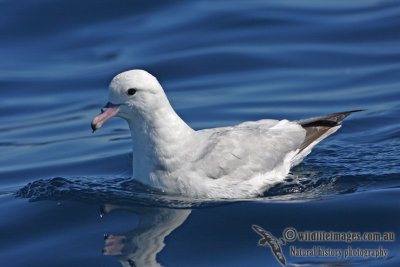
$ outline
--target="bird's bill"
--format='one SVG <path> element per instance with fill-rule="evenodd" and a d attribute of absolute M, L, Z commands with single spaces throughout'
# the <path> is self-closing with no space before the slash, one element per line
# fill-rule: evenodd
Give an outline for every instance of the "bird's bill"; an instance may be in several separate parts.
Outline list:
<path fill-rule="evenodd" d="M 110 103 L 109 101 L 104 108 L 106 108 L 101 110 L 102 112 L 101 114 L 97 116 L 92 120 L 91 125 L 93 132 L 100 128 L 103 124 L 111 118 L 117 115 L 119 110 L 120 105 Z"/>

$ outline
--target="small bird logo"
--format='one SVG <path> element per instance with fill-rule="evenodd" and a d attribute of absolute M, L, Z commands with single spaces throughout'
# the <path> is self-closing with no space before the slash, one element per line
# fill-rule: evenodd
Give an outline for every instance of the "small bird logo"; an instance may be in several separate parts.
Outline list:
<path fill-rule="evenodd" d="M 286 260 L 284 256 L 282 251 L 281 246 L 286 244 L 286 241 L 283 239 L 278 239 L 271 234 L 270 232 L 265 230 L 261 227 L 256 225 L 252 225 L 252 229 L 257 233 L 263 237 L 258 241 L 258 245 L 262 246 L 266 246 L 267 243 L 271 249 L 272 252 L 276 258 L 282 265 L 286 266 Z"/>

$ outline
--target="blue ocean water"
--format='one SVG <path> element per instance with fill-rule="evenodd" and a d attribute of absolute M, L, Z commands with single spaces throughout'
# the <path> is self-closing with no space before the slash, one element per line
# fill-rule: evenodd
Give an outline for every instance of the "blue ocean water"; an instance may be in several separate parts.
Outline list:
<path fill-rule="evenodd" d="M 256 224 L 277 238 L 288 266 L 399 266 L 400 196 L 400 3 L 396 1 L 362 0 L 348 1 L 281 0 L 263 1 L 92 1 L 0 0 L 0 228 L 0 266 L 281 266 L 270 247 L 256 244 L 262 237 L 251 228 Z M 107 100 L 107 84 L 116 73 L 132 68 L 145 68 L 159 79 L 177 113 L 194 129 L 232 125 L 243 121 L 267 118 L 295 120 L 330 113 L 361 108 L 369 110 L 349 116 L 337 133 L 318 145 L 302 164 L 293 169 L 286 181 L 273 187 L 258 198 L 243 200 L 197 200 L 167 195 L 131 180 L 131 142 L 128 127 L 122 119 L 113 119 L 95 134 L 91 133 L 90 122 Z M 300 231 L 369 232 L 394 232 L 396 241 L 332 242 L 309 241 L 281 242 L 280 238 L 288 226 Z M 292 256 L 293 247 L 307 249 L 319 246 L 344 252 L 348 249 L 387 249 L 386 257 Z"/>

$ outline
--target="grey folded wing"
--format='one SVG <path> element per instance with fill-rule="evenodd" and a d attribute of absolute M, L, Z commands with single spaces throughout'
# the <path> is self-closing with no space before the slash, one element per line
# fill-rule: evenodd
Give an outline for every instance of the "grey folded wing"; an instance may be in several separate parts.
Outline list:
<path fill-rule="evenodd" d="M 192 165 L 196 172 L 201 172 L 209 178 L 218 179 L 226 176 L 230 176 L 234 179 L 242 180 L 249 179 L 255 174 L 260 174 L 269 171 L 282 162 L 285 157 L 289 152 L 297 150 L 305 138 L 306 132 L 298 123 L 292 122 L 285 120 L 280 121 L 272 120 L 262 120 L 260 121 L 243 123 L 236 126 L 203 130 L 198 132 L 203 142 L 198 143 L 203 145 L 198 148 L 196 155 L 194 155 Z"/>

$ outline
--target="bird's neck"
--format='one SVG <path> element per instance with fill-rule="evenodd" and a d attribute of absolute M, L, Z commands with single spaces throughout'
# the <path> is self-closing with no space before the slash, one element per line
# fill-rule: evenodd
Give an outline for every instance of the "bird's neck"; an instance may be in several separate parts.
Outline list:
<path fill-rule="evenodd" d="M 150 114 L 139 115 L 135 120 L 128 121 L 131 132 L 133 143 L 133 172 L 134 178 L 144 183 L 154 185 L 159 185 L 161 181 L 154 181 L 157 173 L 164 171 L 168 172 L 176 168 L 176 163 L 182 155 L 185 146 L 189 143 L 194 132 L 175 112 L 169 104 L 163 105 L 155 110 Z"/>

